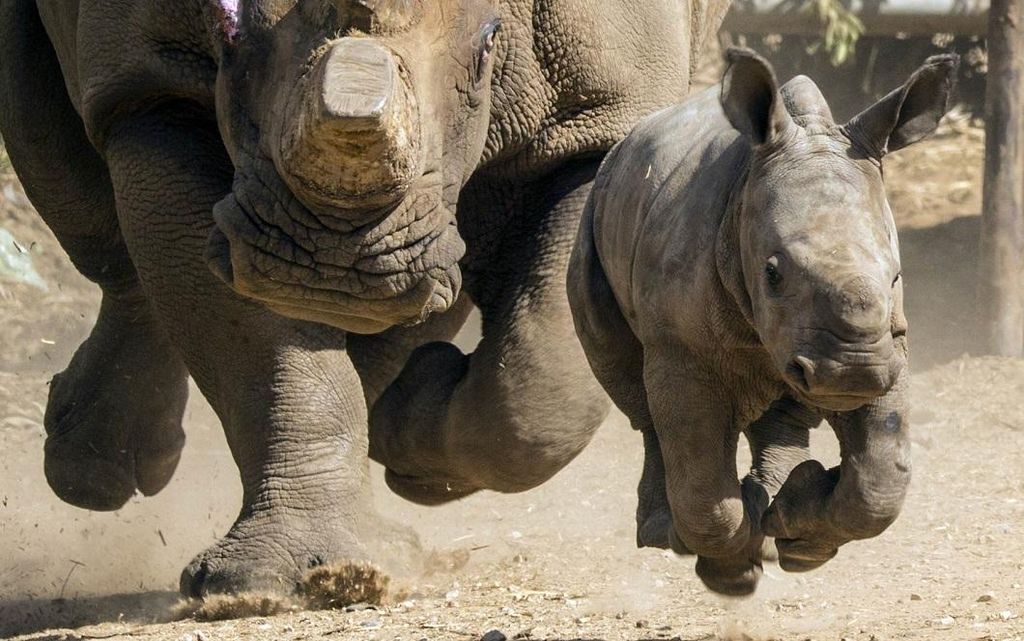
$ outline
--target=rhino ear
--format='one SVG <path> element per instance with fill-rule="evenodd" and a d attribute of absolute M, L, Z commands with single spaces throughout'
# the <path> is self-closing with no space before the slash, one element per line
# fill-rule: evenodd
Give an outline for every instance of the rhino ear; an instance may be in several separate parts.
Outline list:
<path fill-rule="evenodd" d="M 722 80 L 720 100 L 726 116 L 733 127 L 743 134 L 755 145 L 761 145 L 776 139 L 794 124 L 782 101 L 774 72 L 767 61 L 749 49 L 734 47 L 727 50 L 726 57 L 729 66 Z"/>
<path fill-rule="evenodd" d="M 926 137 L 935 131 L 941 118 L 947 111 L 959 64 L 959 56 L 951 53 L 929 57 L 921 67 L 915 71 L 905 83 L 853 118 L 845 127 L 849 136 L 875 157 L 880 159 L 887 153 L 903 148 Z"/>

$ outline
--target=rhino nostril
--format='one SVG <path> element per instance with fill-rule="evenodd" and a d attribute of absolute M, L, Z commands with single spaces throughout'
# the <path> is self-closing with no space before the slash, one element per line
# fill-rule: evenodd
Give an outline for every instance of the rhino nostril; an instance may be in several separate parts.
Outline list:
<path fill-rule="evenodd" d="M 808 358 L 801 356 L 796 356 L 787 367 L 787 373 L 798 387 L 805 391 L 810 391 L 814 379 L 815 369 L 813 362 Z"/>

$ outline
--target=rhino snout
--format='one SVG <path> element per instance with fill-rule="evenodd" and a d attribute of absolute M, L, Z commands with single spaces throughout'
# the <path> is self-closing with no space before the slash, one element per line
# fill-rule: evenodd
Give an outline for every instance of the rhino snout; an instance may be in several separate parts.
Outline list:
<path fill-rule="evenodd" d="M 785 369 L 784 377 L 793 388 L 814 405 L 836 411 L 849 411 L 885 394 L 891 389 L 905 364 L 904 360 L 897 355 L 890 339 L 881 341 L 873 350 L 852 349 L 847 354 L 835 354 L 825 357 L 798 353 L 792 357 Z"/>
<path fill-rule="evenodd" d="M 437 189 L 414 191 L 395 214 L 348 233 L 326 228 L 300 228 L 296 220 L 313 221 L 317 220 L 286 192 L 264 188 L 261 181 L 236 180 L 235 190 L 215 206 L 205 254 L 208 269 L 237 294 L 259 301 L 283 316 L 331 325 L 351 332 L 376 333 L 392 326 L 418 324 L 431 314 L 444 312 L 455 302 L 461 287 L 461 271 L 458 262 L 466 250 L 451 213 L 444 205 Z M 272 201 L 273 193 L 285 193 L 285 201 Z M 287 231 L 298 230 L 293 238 Z"/>

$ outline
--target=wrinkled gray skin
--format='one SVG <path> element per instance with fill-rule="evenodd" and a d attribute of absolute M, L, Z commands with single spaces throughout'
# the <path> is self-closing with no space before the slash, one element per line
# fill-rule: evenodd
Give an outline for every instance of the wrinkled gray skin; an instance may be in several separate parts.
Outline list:
<path fill-rule="evenodd" d="M 373 517 L 367 482 L 367 454 L 384 463 L 391 488 L 411 500 L 434 505 L 486 488 L 510 493 L 536 486 L 556 473 L 586 445 L 609 408 L 575 338 L 565 293 L 565 270 L 583 206 L 601 158 L 640 117 L 681 100 L 703 41 L 717 30 L 726 1 L 652 0 L 639 9 L 632 0 L 243 0 L 238 14 L 229 0 L 0 0 L 0 129 L 28 194 L 79 270 L 103 288 L 98 324 L 64 373 L 54 379 L 46 415 L 46 475 L 60 498 L 93 510 L 117 510 L 135 491 L 153 495 L 171 479 L 184 440 L 181 423 L 189 372 L 221 418 L 244 488 L 241 514 L 226 536 L 185 568 L 180 586 L 187 595 L 243 590 L 289 590 L 308 567 L 372 555 L 368 547 L 400 537 Z M 484 338 L 471 356 L 448 343 L 475 304 L 483 314 Z"/>
<path fill-rule="evenodd" d="M 797 77 L 779 89 L 768 63 L 747 50 L 732 50 L 723 83 L 645 119 L 606 157 L 586 209 L 568 273 L 568 292 L 577 330 L 596 377 L 645 438 L 646 462 L 639 489 L 638 544 L 697 554 L 697 572 L 708 587 L 723 594 L 742 595 L 754 591 L 773 536 L 782 568 L 793 572 L 814 569 L 834 556 L 840 544 L 878 535 L 898 516 L 911 474 L 906 416 L 907 350 L 896 228 L 882 187 L 881 158 L 932 133 L 945 110 L 957 61 L 953 56 L 932 57 L 904 85 L 844 125 L 836 125 L 818 88 L 807 77 Z M 828 471 L 808 456 L 808 431 L 825 419 L 841 441 L 842 464 Z M 746 434 L 753 454 L 753 467 L 741 482 L 737 480 L 736 450 L 740 433 Z"/>

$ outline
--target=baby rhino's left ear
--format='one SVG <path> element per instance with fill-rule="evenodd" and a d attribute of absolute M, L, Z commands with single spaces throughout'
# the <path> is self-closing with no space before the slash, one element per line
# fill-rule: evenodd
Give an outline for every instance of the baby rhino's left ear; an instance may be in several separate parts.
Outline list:
<path fill-rule="evenodd" d="M 879 159 L 887 153 L 903 148 L 926 137 L 935 131 L 939 122 L 948 109 L 950 96 L 953 90 L 960 58 L 955 54 L 945 54 L 929 57 L 921 67 L 914 72 L 904 84 L 853 118 L 844 126 L 852 139 L 865 147 L 868 152 Z"/>

